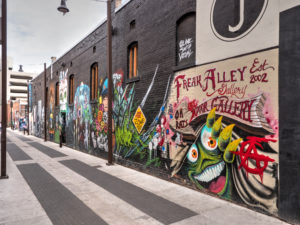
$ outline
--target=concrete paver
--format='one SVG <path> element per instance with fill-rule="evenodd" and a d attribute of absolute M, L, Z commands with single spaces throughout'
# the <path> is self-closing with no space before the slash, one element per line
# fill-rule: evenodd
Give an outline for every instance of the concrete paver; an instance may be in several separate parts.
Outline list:
<path fill-rule="evenodd" d="M 73 160 L 79 160 L 90 167 L 93 170 L 101 171 L 114 177 L 162 198 L 196 213 L 172 224 L 180 225 L 187 224 L 191 225 L 196 224 L 212 224 L 216 225 L 227 224 L 264 224 L 285 225 L 286 223 L 276 218 L 265 215 L 246 208 L 170 182 L 118 165 L 111 166 L 107 166 L 105 160 L 65 147 L 59 148 L 57 144 L 50 142 L 45 143 L 43 140 L 32 136 L 22 137 L 12 134 L 21 134 L 18 132 L 8 132 L 9 140 L 18 146 L 32 159 L 13 162 L 9 155 L 7 158 L 9 180 L 0 180 L 0 224 L 9 224 L 13 225 L 20 224 L 24 225 L 29 224 L 52 224 L 49 216 L 40 204 L 39 199 L 35 196 L 17 168 L 17 165 L 29 165 L 33 163 L 37 164 L 83 203 L 108 224 L 116 224 L 120 225 L 129 224 L 167 224 L 168 219 L 160 221 L 156 218 L 151 217 L 151 213 L 141 209 L 136 205 L 123 199 L 106 189 L 92 182 L 82 174 L 81 175 L 63 165 L 60 161 Z M 62 157 L 52 158 L 37 149 L 40 145 L 53 149 L 65 155 Z M 33 147 L 28 139 L 40 144 Z M 164 215 L 167 217 L 171 215 Z"/>

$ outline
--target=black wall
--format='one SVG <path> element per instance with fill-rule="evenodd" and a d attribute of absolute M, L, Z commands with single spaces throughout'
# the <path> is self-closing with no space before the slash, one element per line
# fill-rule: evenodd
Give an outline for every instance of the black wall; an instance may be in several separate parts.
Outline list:
<path fill-rule="evenodd" d="M 280 155 L 279 159 L 280 165 L 280 175 L 279 179 L 280 183 L 280 187 L 279 210 L 280 216 L 290 221 L 300 221 L 300 149 L 299 145 L 300 141 L 300 90 L 299 92 L 300 84 L 300 6 L 288 10 L 280 13 L 280 39 L 279 74 L 279 108 L 280 130 Z"/>

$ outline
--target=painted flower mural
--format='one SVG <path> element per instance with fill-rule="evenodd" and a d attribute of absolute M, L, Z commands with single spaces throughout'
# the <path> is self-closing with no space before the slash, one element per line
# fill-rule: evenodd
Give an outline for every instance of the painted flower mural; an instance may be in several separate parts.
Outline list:
<path fill-rule="evenodd" d="M 108 94 L 107 96 L 108 90 L 108 80 L 107 78 L 103 80 L 101 78 L 100 82 L 100 86 L 98 92 L 97 101 L 96 106 L 93 107 L 93 120 L 94 122 L 91 128 L 91 137 L 93 144 L 93 148 L 94 150 L 98 149 L 102 151 L 108 152 L 108 141 L 107 137 L 108 127 Z"/>

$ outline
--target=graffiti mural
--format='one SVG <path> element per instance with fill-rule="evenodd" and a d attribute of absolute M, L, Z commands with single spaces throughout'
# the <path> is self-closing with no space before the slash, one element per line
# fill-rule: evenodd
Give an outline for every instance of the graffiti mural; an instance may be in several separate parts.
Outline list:
<path fill-rule="evenodd" d="M 60 110 L 61 112 L 65 112 L 67 110 L 68 104 L 67 106 L 68 102 L 67 100 L 68 94 L 68 82 L 67 77 L 68 73 L 68 69 L 67 69 L 63 71 L 60 71 L 59 82 L 60 80 L 59 87 L 59 98 Z"/>
<path fill-rule="evenodd" d="M 79 149 L 84 150 L 88 150 L 90 145 L 90 140 L 89 135 L 90 125 L 93 123 L 91 106 L 89 102 L 90 100 L 90 89 L 88 85 L 81 83 L 81 85 L 77 87 L 75 94 L 74 102 L 73 117 L 74 123 L 73 121 L 74 129 L 74 137 L 75 145 L 79 147 Z"/>
<path fill-rule="evenodd" d="M 136 127 L 133 122 L 134 117 L 137 112 L 141 112 L 143 109 L 155 82 L 159 67 L 157 66 L 151 82 L 141 102 L 140 103 L 135 101 L 135 84 L 127 85 L 123 89 L 122 85 L 123 79 L 123 72 L 121 70 L 113 75 L 114 91 L 114 96 L 113 115 L 115 135 L 115 146 L 114 150 L 116 158 L 133 159 L 142 163 L 148 166 L 161 167 L 166 155 L 167 150 L 161 154 L 158 150 L 164 139 L 163 137 L 167 131 L 163 125 L 159 124 L 159 121 L 163 121 L 163 114 L 165 107 L 169 84 L 167 86 L 163 102 L 157 115 L 151 120 L 151 124 L 145 129 L 141 126 Z M 143 116 L 143 121 L 147 121 L 146 115 Z M 170 83 L 171 76 L 169 80 Z"/>
<path fill-rule="evenodd" d="M 54 93 L 55 93 L 53 85 L 51 85 L 49 91 L 50 89 L 50 96 L 49 109 L 50 113 L 49 118 L 49 135 L 50 141 L 53 141 L 54 139 L 55 128 L 54 125 L 54 118 L 55 104 L 55 100 Z"/>
<path fill-rule="evenodd" d="M 42 106 L 42 100 L 39 100 L 37 106 L 34 106 L 34 112 L 35 126 L 34 133 L 35 131 L 35 136 L 42 137 L 44 130 L 44 106 Z"/>
<path fill-rule="evenodd" d="M 98 150 L 108 152 L 108 141 L 107 137 L 108 127 L 108 79 L 106 78 L 100 80 L 100 86 L 98 91 L 96 104 L 93 108 L 93 124 L 91 128 L 91 136 L 93 148 L 94 150 Z"/>
<path fill-rule="evenodd" d="M 59 110 L 56 114 L 55 119 L 55 134 L 54 139 L 56 143 L 60 143 L 60 134 L 62 134 L 62 139 L 64 143 L 65 139 L 66 126 L 65 121 L 65 116 L 68 109 L 68 81 L 67 77 L 68 73 L 68 69 L 60 71 L 59 80 Z"/>
<path fill-rule="evenodd" d="M 141 103 L 134 101 L 135 93 L 134 84 L 122 87 L 123 76 L 122 72 L 114 74 L 114 123 L 116 140 L 115 157 L 141 162 L 146 166 L 154 166 L 165 170 L 174 177 L 181 178 L 187 177 L 198 189 L 207 190 L 224 198 L 236 201 L 240 201 L 250 206 L 256 207 L 277 214 L 278 176 L 278 93 L 274 91 L 278 84 L 278 76 L 277 59 L 278 49 L 272 50 L 208 65 L 198 67 L 177 73 L 169 83 L 159 113 L 152 121 L 149 127 L 139 132 L 133 122 L 133 118 L 138 108 L 142 109 L 154 83 L 157 71 Z"/>
<path fill-rule="evenodd" d="M 163 120 L 161 122 L 163 129 L 168 131 L 162 136 L 168 141 L 156 141 L 169 151 L 168 156 L 172 162 L 170 166 L 172 176 L 182 176 L 186 174 L 198 189 L 206 189 L 224 198 L 242 201 L 248 205 L 260 208 L 273 213 L 277 213 L 278 168 L 278 93 L 271 90 L 277 90 L 278 82 L 277 56 L 279 51 L 275 49 L 269 51 L 216 63 L 212 65 L 205 65 L 177 73 L 174 77 Z"/>

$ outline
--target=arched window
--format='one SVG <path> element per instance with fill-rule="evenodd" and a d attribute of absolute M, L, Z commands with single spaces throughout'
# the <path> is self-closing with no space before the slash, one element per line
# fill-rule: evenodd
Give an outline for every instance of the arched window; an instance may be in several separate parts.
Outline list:
<path fill-rule="evenodd" d="M 75 95 L 74 86 L 74 74 L 73 74 L 69 76 L 69 104 L 73 104 L 74 100 L 74 93 Z"/>
<path fill-rule="evenodd" d="M 130 79 L 138 76 L 138 44 L 139 43 L 135 42 L 130 45 L 129 44 L 128 51 L 128 78 Z"/>
<path fill-rule="evenodd" d="M 55 92 L 55 106 L 59 106 L 59 82 L 56 83 Z"/>
<path fill-rule="evenodd" d="M 195 64 L 195 38 L 196 20 L 196 16 L 194 12 L 192 12 L 184 15 L 177 21 L 176 26 L 176 65 L 179 66 L 191 65 Z"/>
<path fill-rule="evenodd" d="M 91 83 L 90 81 L 91 100 L 95 100 L 97 98 L 98 82 L 98 65 L 99 64 L 95 63 L 91 66 Z"/>

